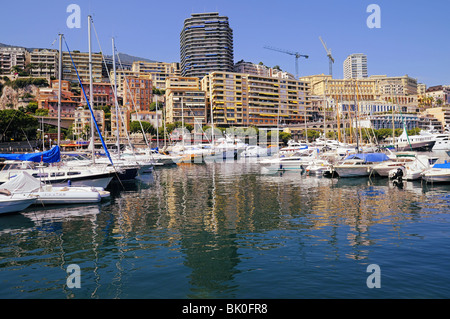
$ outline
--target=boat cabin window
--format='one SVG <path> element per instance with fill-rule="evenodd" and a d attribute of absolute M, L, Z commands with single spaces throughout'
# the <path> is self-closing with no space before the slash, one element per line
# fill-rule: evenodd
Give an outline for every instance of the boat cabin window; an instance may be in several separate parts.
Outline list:
<path fill-rule="evenodd" d="M 67 172 L 67 174 L 68 176 L 79 175 L 82 173 L 80 172 Z"/>
<path fill-rule="evenodd" d="M 48 173 L 35 173 L 31 175 L 36 178 L 44 177 L 48 177 Z"/>
<path fill-rule="evenodd" d="M 54 172 L 56 173 L 51 173 L 50 176 L 53 177 L 58 177 L 66 175 L 63 173 L 65 172 Z"/>

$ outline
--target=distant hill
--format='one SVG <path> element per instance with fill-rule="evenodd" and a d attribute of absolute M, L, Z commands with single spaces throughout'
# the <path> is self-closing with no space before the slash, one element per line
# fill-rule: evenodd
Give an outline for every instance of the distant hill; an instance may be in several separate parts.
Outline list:
<path fill-rule="evenodd" d="M 158 61 L 148 59 L 146 58 L 138 57 L 129 55 L 125 53 L 120 53 L 118 54 L 121 62 L 124 63 L 132 63 L 135 61 L 156 62 Z M 105 55 L 105 57 L 109 58 L 113 58 L 112 57 L 111 55 Z"/>
<path fill-rule="evenodd" d="M 135 61 L 155 62 L 157 62 L 158 61 L 148 59 L 146 58 L 138 57 L 129 55 L 125 53 L 119 53 L 119 57 L 122 63 L 132 63 Z M 17 46 L 0 43 L 0 47 L 19 47 L 24 48 L 28 51 L 31 52 L 35 49 L 33 48 L 26 48 L 22 46 Z M 112 56 L 110 55 L 105 55 L 105 57 L 112 58 Z"/>

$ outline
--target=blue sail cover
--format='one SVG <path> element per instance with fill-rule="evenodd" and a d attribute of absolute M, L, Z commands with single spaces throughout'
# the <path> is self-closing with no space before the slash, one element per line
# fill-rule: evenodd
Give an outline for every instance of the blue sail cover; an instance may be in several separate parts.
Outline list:
<path fill-rule="evenodd" d="M 450 169 L 450 162 L 445 161 L 444 163 L 438 164 L 434 164 L 433 168 L 439 168 Z"/>
<path fill-rule="evenodd" d="M 365 161 L 366 162 L 381 162 L 386 161 L 390 159 L 385 153 L 362 153 L 358 154 L 352 154 L 345 158 L 345 160 L 350 159 L 360 159 Z"/>
<path fill-rule="evenodd" d="M 61 158 L 60 155 L 60 149 L 57 145 L 48 151 L 40 152 L 36 153 L 18 154 L 0 154 L 0 158 L 3 158 L 7 160 L 26 161 L 38 162 L 51 163 L 59 162 Z"/>

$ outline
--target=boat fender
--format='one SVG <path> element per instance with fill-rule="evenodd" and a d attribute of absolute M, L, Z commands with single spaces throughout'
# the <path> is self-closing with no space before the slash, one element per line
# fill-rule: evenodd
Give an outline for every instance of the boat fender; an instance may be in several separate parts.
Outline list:
<path fill-rule="evenodd" d="M 11 192 L 9 190 L 5 189 L 0 189 L 0 194 L 2 195 L 11 196 Z"/>

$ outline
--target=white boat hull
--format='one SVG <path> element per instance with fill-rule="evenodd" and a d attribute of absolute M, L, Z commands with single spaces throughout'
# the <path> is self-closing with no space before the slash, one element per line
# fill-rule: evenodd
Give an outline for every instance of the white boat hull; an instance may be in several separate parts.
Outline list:
<path fill-rule="evenodd" d="M 371 166 L 361 165 L 359 166 L 335 166 L 333 167 L 335 171 L 339 176 L 340 177 L 362 177 L 369 176 L 371 171 Z"/>
<path fill-rule="evenodd" d="M 37 204 L 47 205 L 66 204 L 76 204 L 97 203 L 101 201 L 102 197 L 100 193 L 95 191 L 81 190 L 71 190 L 71 187 L 67 187 L 65 188 L 56 188 L 49 192 L 44 191 L 34 192 L 32 193 L 38 196 Z"/>
<path fill-rule="evenodd" d="M 423 179 L 428 182 L 450 182 L 450 169 L 433 168 L 433 169 L 426 171 L 422 174 L 422 179 Z"/>
<path fill-rule="evenodd" d="M 86 179 L 87 180 L 71 180 L 70 182 L 70 186 L 77 187 L 88 187 L 103 188 L 107 188 L 107 187 L 113 178 L 114 177 L 105 177 L 103 178 L 98 178 L 90 180 Z M 69 186 L 68 180 L 63 182 L 57 183 L 52 183 L 53 186 L 60 187 Z"/>
<path fill-rule="evenodd" d="M 8 196 L 8 197 L 4 198 L 0 198 L 0 214 L 19 212 L 24 210 L 36 202 L 37 199 L 34 197 L 16 197 L 16 198 Z"/>

